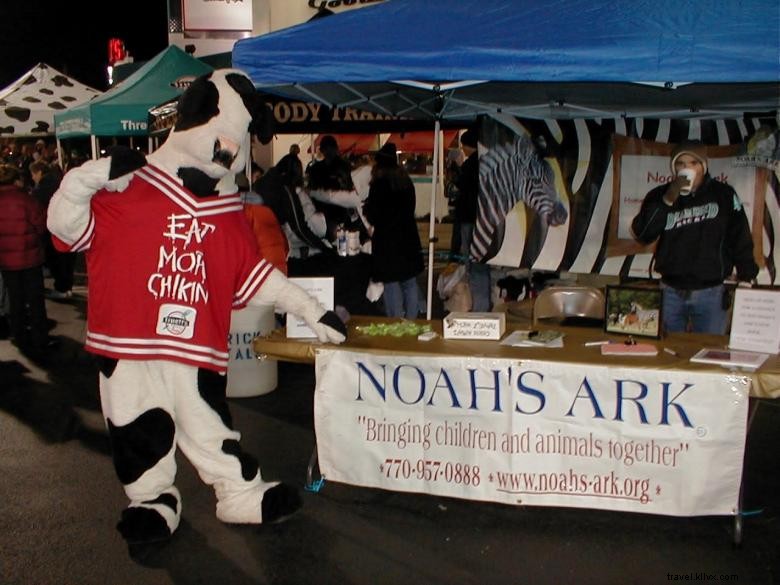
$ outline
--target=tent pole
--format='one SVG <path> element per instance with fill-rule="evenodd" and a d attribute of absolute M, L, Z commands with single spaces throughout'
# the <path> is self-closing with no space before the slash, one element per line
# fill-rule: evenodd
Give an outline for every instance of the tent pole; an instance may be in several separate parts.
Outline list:
<path fill-rule="evenodd" d="M 98 157 L 98 141 L 97 137 L 93 135 L 92 137 L 91 135 L 91 141 L 92 159 L 97 161 Z"/>
<path fill-rule="evenodd" d="M 248 155 L 246 158 L 244 173 L 245 173 L 247 180 L 249 184 L 249 191 L 253 190 L 252 189 L 252 165 L 253 161 L 252 154 L 252 135 L 248 133 L 245 138 L 245 143 L 244 147 Z"/>
<path fill-rule="evenodd" d="M 59 164 L 60 170 L 64 173 L 65 171 L 64 165 L 64 161 L 62 149 L 62 145 L 61 141 L 59 137 L 56 138 L 58 165 Z"/>
<path fill-rule="evenodd" d="M 439 162 L 440 124 L 438 117 L 435 121 L 434 134 L 433 167 L 432 172 L 429 226 L 428 253 L 427 303 L 426 314 L 426 319 L 431 321 L 432 313 L 432 302 L 433 280 L 435 245 L 435 225 L 436 221 L 435 217 Z"/>

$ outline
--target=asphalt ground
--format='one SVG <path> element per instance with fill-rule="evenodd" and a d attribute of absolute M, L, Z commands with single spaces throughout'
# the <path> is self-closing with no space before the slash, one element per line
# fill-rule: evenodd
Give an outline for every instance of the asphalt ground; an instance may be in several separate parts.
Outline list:
<path fill-rule="evenodd" d="M 113 471 L 107 437 L 100 413 L 95 365 L 81 347 L 85 331 L 86 290 L 78 287 L 72 301 L 47 301 L 49 316 L 57 322 L 52 332 L 61 342 L 42 363 L 27 360 L 8 340 L 0 340 L 0 585 L 371 584 L 660 584 L 674 582 L 726 582 L 760 585 L 780 582 L 778 500 L 780 496 L 780 404 L 776 401 L 762 401 L 749 434 L 745 465 L 743 542 L 734 546 L 732 517 L 673 517 L 579 509 L 508 506 L 326 483 L 319 493 L 303 492 L 304 509 L 282 524 L 254 527 L 224 525 L 215 518 L 215 497 L 184 458 L 180 458 L 177 484 L 183 496 L 183 523 L 170 542 L 144 556 L 133 558 L 114 525 L 127 501 Z M 242 432 L 242 446 L 260 460 L 265 478 L 283 480 L 303 488 L 314 443 L 313 410 L 314 370 L 309 365 L 279 364 L 279 388 L 263 396 L 230 400 L 235 427 Z"/>

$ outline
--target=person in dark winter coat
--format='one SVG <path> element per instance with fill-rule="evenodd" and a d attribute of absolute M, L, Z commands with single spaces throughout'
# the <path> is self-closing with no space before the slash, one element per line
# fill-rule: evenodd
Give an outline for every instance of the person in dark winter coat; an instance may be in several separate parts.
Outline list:
<path fill-rule="evenodd" d="M 662 275 L 664 329 L 668 332 L 685 331 L 721 334 L 726 332 L 728 316 L 728 298 L 723 282 L 735 268 L 738 280 L 749 281 L 756 277 L 758 270 L 753 254 L 753 241 L 745 212 L 739 197 L 730 185 L 715 180 L 708 174 L 706 148 L 701 142 L 689 141 L 680 144 L 672 153 L 671 168 L 675 179 L 667 185 L 656 187 L 647 194 L 637 215 L 632 222 L 632 233 L 639 242 L 648 244 L 658 239 L 655 256 L 655 269 Z M 693 176 L 692 181 L 685 177 L 686 172 Z"/>
<path fill-rule="evenodd" d="M 348 161 L 340 156 L 338 143 L 333 135 L 324 135 L 321 140 L 318 148 L 322 158 L 312 164 L 307 170 L 308 179 L 307 184 L 309 191 L 350 191 L 354 189 L 351 173 L 352 169 Z M 331 242 L 336 240 L 336 232 L 340 227 L 349 230 L 360 229 L 360 219 L 355 211 L 340 206 L 314 200 L 316 209 L 324 214 L 327 224 L 326 238 Z"/>
<path fill-rule="evenodd" d="M 279 161 L 276 166 L 281 172 L 289 177 L 289 182 L 293 188 L 302 187 L 304 183 L 304 178 L 303 165 L 299 157 L 300 149 L 299 144 L 292 144 L 287 155 L 284 155 Z"/>
<path fill-rule="evenodd" d="M 456 184 L 458 194 L 454 206 L 454 218 L 452 252 L 467 260 L 476 221 L 478 206 L 479 176 L 479 163 L 477 151 L 477 133 L 473 130 L 466 130 L 460 139 L 462 149 L 466 159 L 461 165 Z"/>
<path fill-rule="evenodd" d="M 373 227 L 372 242 L 372 280 L 384 283 L 384 301 L 386 316 L 417 319 L 420 306 L 420 296 L 416 278 L 424 269 L 420 239 L 414 214 L 416 197 L 413 183 L 406 172 L 398 165 L 396 146 L 392 143 L 386 143 L 376 154 L 369 194 L 364 204 L 364 216 Z"/>
<path fill-rule="evenodd" d="M 42 237 L 46 232 L 46 220 L 44 208 L 29 194 L 20 188 L 22 177 L 18 169 L 10 165 L 2 165 L 0 169 L 0 270 L 8 292 L 10 309 L 9 316 L 11 335 L 15 344 L 26 353 L 41 355 L 49 343 L 42 267 L 44 260 L 44 251 Z"/>
<path fill-rule="evenodd" d="M 320 140 L 319 149 L 322 159 L 313 163 L 308 170 L 308 187 L 313 190 L 350 190 L 354 188 L 351 177 L 351 168 L 348 162 L 340 156 L 338 143 L 333 135 L 326 135 Z"/>
<path fill-rule="evenodd" d="M 76 254 L 72 252 L 60 252 L 54 247 L 48 230 L 44 237 L 45 263 L 49 270 L 54 281 L 54 290 L 48 293 L 49 297 L 55 299 L 68 299 L 72 297 L 76 259 Z M 38 160 L 30 165 L 30 173 L 34 187 L 30 193 L 40 204 L 46 210 L 53 195 L 57 190 L 62 179 L 62 175 L 57 169 L 52 167 L 42 160 Z"/>
<path fill-rule="evenodd" d="M 467 157 L 461 166 L 457 183 L 458 195 L 455 202 L 452 252 L 459 255 L 461 261 L 467 263 L 473 311 L 484 312 L 491 310 L 491 270 L 489 265 L 477 262 L 472 262 L 469 252 L 473 239 L 478 210 L 479 179 L 478 132 L 474 129 L 469 129 L 462 134 L 460 140 L 463 153 Z"/>

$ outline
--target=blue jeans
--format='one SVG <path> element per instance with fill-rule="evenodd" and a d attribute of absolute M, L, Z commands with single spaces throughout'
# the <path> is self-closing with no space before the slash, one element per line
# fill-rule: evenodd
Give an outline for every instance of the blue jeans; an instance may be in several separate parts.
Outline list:
<path fill-rule="evenodd" d="M 491 309 L 491 268 L 488 264 L 484 264 L 475 262 L 468 263 L 469 277 L 469 286 L 472 297 L 472 311 L 477 312 L 489 312 Z"/>
<path fill-rule="evenodd" d="M 469 258 L 469 250 L 472 242 L 475 225 L 474 223 L 469 223 L 465 222 L 459 224 L 457 228 L 459 231 L 459 247 L 457 252 L 462 258 L 467 259 Z"/>
<path fill-rule="evenodd" d="M 418 317 L 420 305 L 419 290 L 417 283 L 416 276 L 403 281 L 389 282 L 384 282 L 384 291 L 383 295 L 384 299 L 385 313 L 388 317 L 398 317 L 410 319 L 415 319 Z"/>
<path fill-rule="evenodd" d="M 693 290 L 686 290 L 676 289 L 662 283 L 661 287 L 663 292 L 663 320 L 664 328 L 667 333 L 688 331 L 698 333 L 725 334 L 727 325 L 728 313 L 723 307 L 724 285 L 719 285 L 708 288 Z"/>
<path fill-rule="evenodd" d="M 476 262 L 472 262 L 469 253 L 473 237 L 475 227 L 475 223 L 461 223 L 460 228 L 461 239 L 460 246 L 460 255 L 465 258 L 468 269 L 469 277 L 469 286 L 472 297 L 472 311 L 477 312 L 489 312 L 491 308 L 491 269 L 489 265 Z"/>

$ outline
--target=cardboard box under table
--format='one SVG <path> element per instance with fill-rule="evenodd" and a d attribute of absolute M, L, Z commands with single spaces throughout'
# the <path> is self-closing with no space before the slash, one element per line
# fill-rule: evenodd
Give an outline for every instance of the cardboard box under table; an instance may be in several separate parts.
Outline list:
<path fill-rule="evenodd" d="M 622 343 L 626 340 L 625 336 L 605 334 L 601 329 L 553 326 L 564 333 L 564 347 L 559 349 L 503 346 L 495 340 L 444 339 L 442 335 L 443 323 L 439 321 L 425 322 L 440 335 L 429 341 L 420 341 L 414 336 L 397 337 L 368 335 L 360 331 L 359 327 L 378 322 L 392 322 L 396 320 L 379 317 L 354 317 L 349 321 L 347 341 L 338 346 L 308 340 L 286 339 L 284 330 L 277 329 L 268 335 L 256 338 L 253 345 L 257 354 L 280 360 L 314 364 L 318 351 L 324 349 L 374 355 L 391 361 L 398 356 L 433 359 L 436 363 L 455 358 L 466 360 L 485 358 L 497 360 L 506 359 L 518 364 L 528 361 L 545 362 L 548 368 L 558 364 L 569 370 L 578 365 L 606 367 L 617 375 L 630 378 L 653 377 L 661 379 L 668 375 L 690 372 L 728 376 L 733 378 L 733 374 L 718 366 L 688 362 L 701 347 L 722 347 L 728 342 L 725 336 L 690 334 L 672 334 L 661 340 L 651 340 L 659 349 L 657 356 L 602 356 L 599 346 L 585 346 L 586 342 L 609 340 Z M 758 404 L 757 398 L 780 398 L 780 358 L 774 354 L 756 371 L 740 371 L 736 374 L 742 382 L 750 413 Z M 742 518 L 738 504 L 734 513 L 734 541 L 741 542 Z M 632 396 L 636 393 L 627 390 L 625 409 L 635 408 Z M 309 484 L 317 454 L 315 450 L 310 467 Z M 675 355 L 668 353 L 664 348 L 674 351 Z M 614 411 L 605 418 L 612 419 Z"/>

